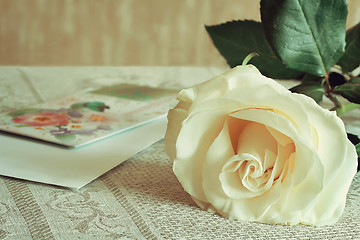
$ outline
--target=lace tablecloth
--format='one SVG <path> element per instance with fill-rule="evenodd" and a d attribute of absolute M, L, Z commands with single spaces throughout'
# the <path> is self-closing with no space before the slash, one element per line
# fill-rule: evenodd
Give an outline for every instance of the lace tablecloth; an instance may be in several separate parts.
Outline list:
<path fill-rule="evenodd" d="M 269 225 L 265 224 L 234 221 L 200 210 L 183 189 L 172 172 L 172 166 L 165 152 L 164 141 L 160 140 L 79 190 L 76 190 L 0 176 L 0 239 L 168 239 L 360 239 L 360 173 L 356 175 L 349 192 L 344 213 L 338 222 L 331 226 L 313 227 L 300 225 L 292 226 Z M 220 73 L 222 69 L 194 67 L 22 67 L 0 67 L 0 112 L 7 111 L 67 95 L 85 88 L 127 82 L 174 88 L 186 87 L 210 78 Z"/>

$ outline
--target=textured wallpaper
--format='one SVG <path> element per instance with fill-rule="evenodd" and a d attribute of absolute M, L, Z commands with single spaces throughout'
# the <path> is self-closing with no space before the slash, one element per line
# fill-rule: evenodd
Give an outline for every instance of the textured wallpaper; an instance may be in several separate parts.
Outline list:
<path fill-rule="evenodd" d="M 259 0 L 127 0 L 0 0 L 0 65 L 110 65 L 114 66 L 127 65 L 187 65 L 226 66 L 225 62 L 215 48 L 206 32 L 204 25 L 213 25 L 236 19 L 259 19 Z M 360 21 L 360 0 L 348 0 L 349 7 L 348 28 Z"/>

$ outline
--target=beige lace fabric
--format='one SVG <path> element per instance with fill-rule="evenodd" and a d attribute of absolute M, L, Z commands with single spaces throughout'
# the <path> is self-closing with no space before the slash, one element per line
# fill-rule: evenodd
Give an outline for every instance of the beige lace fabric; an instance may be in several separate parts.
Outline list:
<path fill-rule="evenodd" d="M 293 226 L 271 225 L 231 220 L 201 210 L 193 202 L 188 194 L 184 192 L 173 173 L 171 164 L 166 154 L 162 139 L 79 190 L 70 189 L 1 176 L 0 177 L 0 239 L 175 239 L 360 239 L 360 173 L 355 176 L 348 195 L 345 211 L 336 225 L 317 227 L 299 225 Z M 207 79 L 221 72 L 222 69 L 197 67 L 61 67 L 0 67 L 0 112 L 23 107 L 30 104 L 52 99 L 89 87 L 95 87 L 123 82 L 128 82 L 173 88 L 185 87 Z M 358 130 L 360 115 L 347 120 L 354 125 L 353 129 Z"/>

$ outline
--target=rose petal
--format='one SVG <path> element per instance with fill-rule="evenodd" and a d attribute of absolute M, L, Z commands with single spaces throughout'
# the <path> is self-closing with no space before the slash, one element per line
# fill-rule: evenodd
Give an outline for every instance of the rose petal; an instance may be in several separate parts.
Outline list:
<path fill-rule="evenodd" d="M 229 111 L 226 107 L 222 107 L 222 105 L 228 106 L 228 100 L 223 105 L 221 101 L 216 104 L 220 107 L 210 110 L 207 109 L 207 104 L 202 108 L 200 107 L 186 118 L 183 122 L 183 126 L 180 131 L 176 143 L 176 156 L 173 165 L 173 171 L 186 191 L 191 195 L 202 201 L 206 201 L 206 197 L 203 193 L 201 182 L 202 182 L 202 173 L 198 170 L 203 168 L 202 167 L 205 157 L 206 152 L 213 141 L 219 133 L 226 117 L 226 113 Z M 212 129 L 212 131 L 208 131 L 208 129 Z"/>
<path fill-rule="evenodd" d="M 335 177 L 338 170 L 340 164 L 339 161 L 347 161 L 348 159 L 344 158 L 348 142 L 346 135 L 344 124 L 340 118 L 336 116 L 336 112 L 331 112 L 321 107 L 315 103 L 312 99 L 301 94 L 294 94 L 292 97 L 302 104 L 307 106 L 307 114 L 311 120 L 310 125 L 311 123 L 312 128 L 316 129 L 316 133 L 318 138 L 317 143 L 318 143 L 317 150 L 319 156 L 321 156 L 321 161 L 324 162 L 324 170 L 325 182 L 331 181 Z M 336 149 L 336 151 L 331 151 L 328 149 Z"/>
<path fill-rule="evenodd" d="M 340 166 L 336 169 L 338 170 L 336 174 L 332 179 L 332 181 L 328 182 L 324 189 L 321 193 L 317 203 L 313 208 L 313 210 L 308 212 L 304 219 L 304 223 L 322 225 L 335 223 L 339 218 L 343 212 L 346 200 L 346 196 L 350 186 L 353 178 L 356 173 L 357 165 L 357 157 L 354 146 L 351 142 L 347 142 L 347 145 L 345 149 L 346 153 L 343 158 L 347 161 L 343 161 L 343 165 Z"/>
<path fill-rule="evenodd" d="M 264 125 L 255 122 L 251 122 L 245 126 L 239 137 L 237 153 L 249 153 L 259 157 L 260 159 L 264 159 L 265 149 L 272 151 L 273 153 L 277 153 L 277 143 L 276 141 Z"/>
<path fill-rule="evenodd" d="M 221 183 L 222 189 L 227 196 L 232 199 L 240 199 L 251 198 L 260 195 L 265 191 L 260 191 L 256 189 L 250 189 L 252 187 L 243 182 L 246 181 L 240 177 L 239 171 L 245 171 L 242 169 L 238 170 L 242 164 L 247 161 L 255 161 L 256 157 L 250 154 L 245 153 L 240 155 L 235 155 L 228 160 L 225 164 L 219 176 L 219 179 Z"/>
<path fill-rule="evenodd" d="M 292 139 L 287 136 L 284 134 L 272 128 L 273 127 L 266 126 L 267 129 L 270 133 L 276 140 L 278 143 L 284 147 L 291 143 L 293 143 Z"/>
<path fill-rule="evenodd" d="M 190 88 L 181 90 L 177 97 L 179 101 L 187 102 L 188 103 L 192 103 L 192 107 L 198 106 L 197 105 L 209 100 L 218 98 L 222 96 L 228 91 L 228 87 L 226 79 L 225 80 L 223 75 L 219 75 L 210 80 L 198 85 L 196 85 Z"/>
<path fill-rule="evenodd" d="M 180 102 L 177 107 L 169 111 L 168 118 L 167 130 L 165 135 L 166 149 L 167 153 L 172 161 L 175 159 L 176 155 L 176 142 L 182 126 L 181 123 L 187 116 L 188 114 L 187 110 L 180 107 Z"/>
<path fill-rule="evenodd" d="M 293 184 L 296 185 L 303 181 L 310 173 L 309 169 L 313 168 L 314 164 L 320 162 L 318 155 L 314 146 L 309 143 L 292 124 L 288 119 L 281 115 L 276 114 L 270 111 L 261 110 L 257 109 L 246 109 L 230 114 L 230 115 L 237 118 L 245 120 L 257 122 L 273 128 L 278 131 L 286 135 L 292 139 L 295 145 L 297 158 L 301 159 L 301 161 L 295 161 L 292 172 Z M 323 176 L 322 169 L 321 166 L 318 170 L 319 180 Z"/>
<path fill-rule="evenodd" d="M 226 122 L 221 132 L 209 148 L 204 164 L 203 173 L 203 187 L 206 198 L 219 213 L 230 218 L 249 220 L 255 221 L 265 214 L 272 204 L 278 200 L 281 192 L 281 186 L 277 185 L 272 188 L 272 191 L 268 191 L 263 194 L 253 198 L 236 200 L 230 198 L 223 192 L 221 182 L 214 176 L 220 176 L 222 168 L 228 160 L 230 158 L 235 154 L 231 146 L 228 128 L 228 123 Z"/>
<path fill-rule="evenodd" d="M 309 138 L 311 137 L 311 130 L 308 124 L 309 122 L 308 116 L 304 106 L 290 96 L 294 93 L 288 92 L 279 92 L 275 86 L 280 85 L 274 82 L 270 86 L 269 84 L 263 85 L 258 85 L 256 89 L 256 95 L 252 91 L 248 91 L 246 85 L 242 88 L 227 92 L 224 98 L 231 99 L 235 99 L 241 104 L 246 106 L 245 109 L 257 108 L 270 109 L 276 113 L 283 116 L 288 119 L 292 123 L 294 127 L 301 131 L 301 133 L 304 137 Z M 243 82 L 248 83 L 248 81 L 244 79 Z M 241 108 L 236 109 L 240 110 Z"/>
<path fill-rule="evenodd" d="M 289 161 L 290 157 L 291 154 L 295 152 L 295 147 L 293 143 L 286 145 L 285 147 L 280 144 L 278 144 L 278 154 L 273 168 L 272 173 L 271 179 L 275 180 L 280 178 L 281 181 L 284 179 L 280 177 L 280 174 L 285 171 L 285 164 Z"/>
<path fill-rule="evenodd" d="M 259 91 L 261 90 L 259 86 L 272 88 L 272 92 L 276 92 L 278 95 L 291 92 L 280 84 L 274 84 L 273 80 L 262 75 L 257 68 L 252 65 L 247 65 L 245 66 L 239 66 L 232 69 L 232 70 L 221 75 L 226 78 L 229 87 L 229 91 L 234 89 L 237 91 L 242 91 L 243 93 L 251 95 L 254 97 L 262 97 L 261 95 L 257 94 L 253 94 L 253 92 L 247 90 L 251 89 L 255 89 Z M 239 99 L 243 96 L 238 96 L 233 99 Z M 251 101 L 247 102 L 251 104 Z M 254 95 L 259 95 L 255 96 Z"/>
<path fill-rule="evenodd" d="M 219 176 L 224 165 L 233 155 L 234 157 L 234 152 L 231 144 L 229 135 L 228 124 L 226 120 L 223 128 L 219 134 L 213 142 L 209 148 L 206 154 L 206 159 L 204 162 L 202 170 L 203 174 L 201 181 L 204 192 L 207 200 L 214 205 L 217 210 L 219 208 L 213 204 L 214 200 L 216 202 L 218 198 L 227 199 L 229 198 L 223 192 L 221 184 L 219 180 Z"/>

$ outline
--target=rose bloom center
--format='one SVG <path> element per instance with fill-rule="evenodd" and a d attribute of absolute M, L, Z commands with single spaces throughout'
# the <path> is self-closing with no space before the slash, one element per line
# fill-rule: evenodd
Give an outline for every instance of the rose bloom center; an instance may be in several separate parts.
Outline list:
<path fill-rule="evenodd" d="M 237 198 L 258 196 L 271 188 L 274 183 L 286 175 L 291 161 L 295 160 L 295 146 L 292 139 L 278 131 L 270 127 L 263 124 L 228 116 L 228 124 L 230 140 L 235 154 L 229 158 L 223 167 L 220 178 L 224 192 L 231 197 Z"/>

